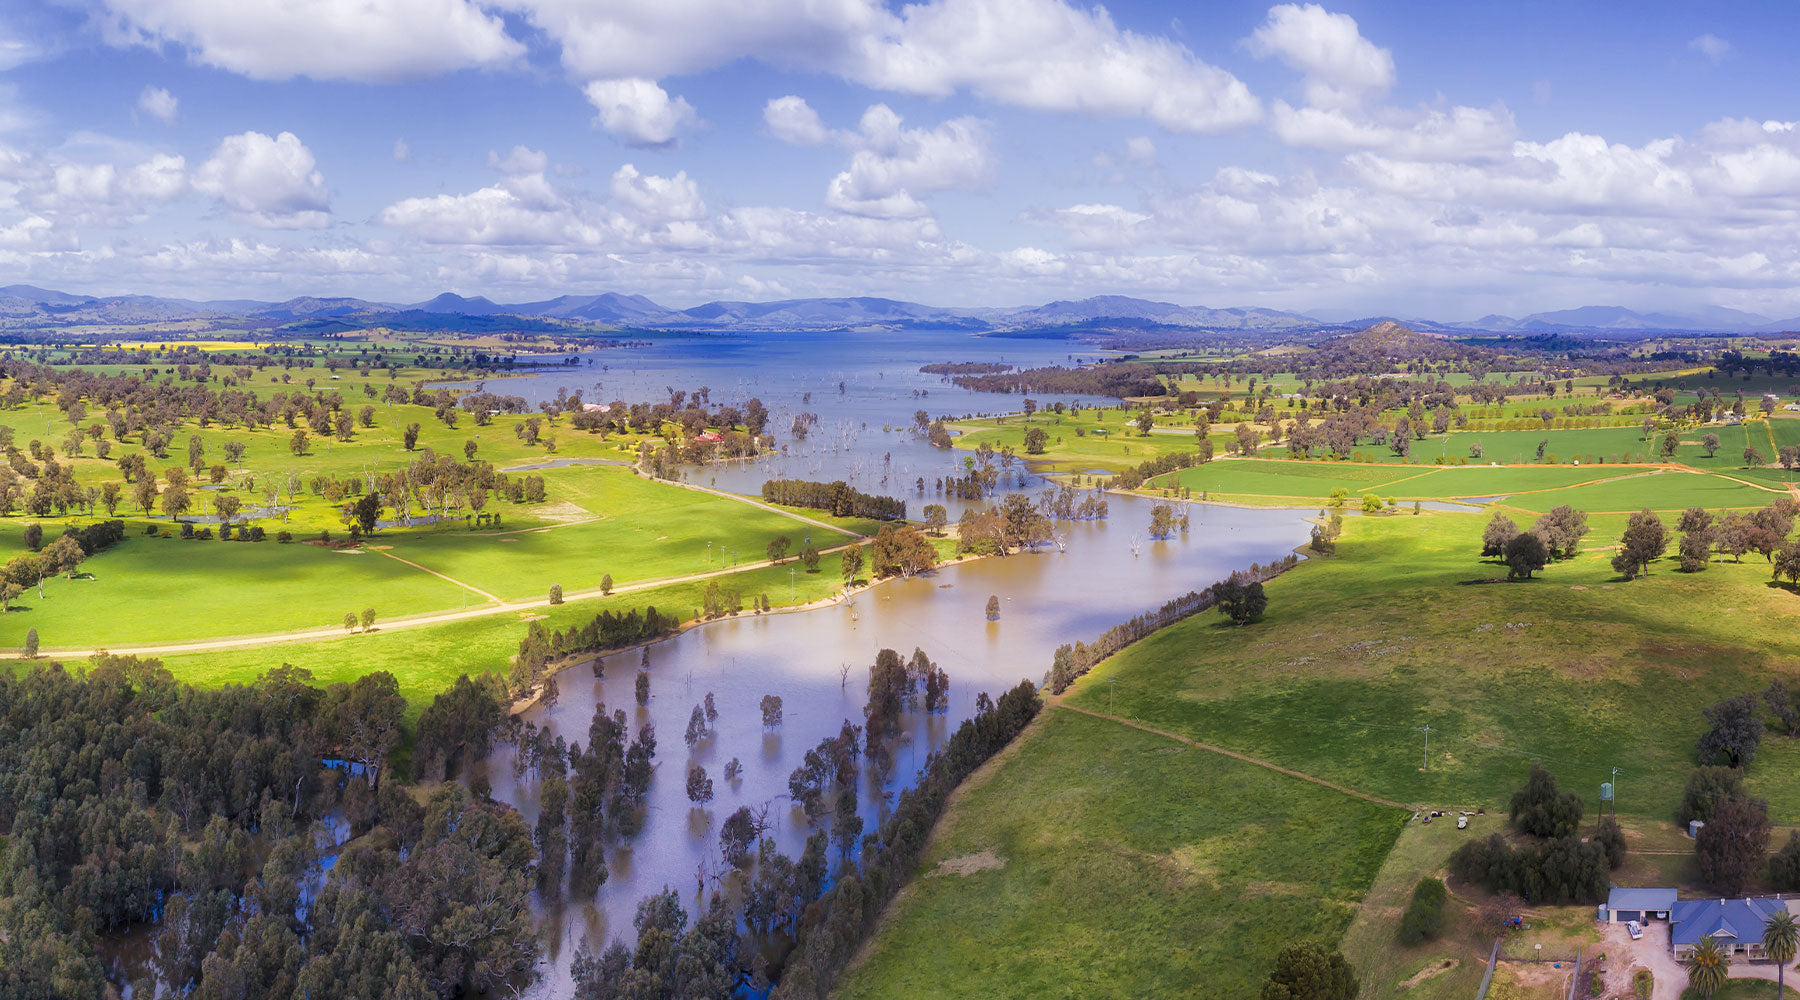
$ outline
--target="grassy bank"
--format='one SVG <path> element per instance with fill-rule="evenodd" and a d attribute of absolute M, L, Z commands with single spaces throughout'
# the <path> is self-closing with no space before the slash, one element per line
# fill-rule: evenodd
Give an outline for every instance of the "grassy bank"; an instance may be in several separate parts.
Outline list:
<path fill-rule="evenodd" d="M 1199 616 L 1156 634 L 1095 669 L 1070 696 L 1080 706 L 1105 711 L 1110 697 L 1118 714 L 1403 802 L 1501 806 L 1532 760 L 1543 760 L 1590 800 L 1613 765 L 1629 771 L 1618 806 L 1628 816 L 1671 817 L 1703 726 L 1701 709 L 1727 696 L 1760 689 L 1778 675 L 1794 681 L 1800 661 L 1800 596 L 1770 585 L 1762 562 L 1714 563 L 1702 574 L 1680 574 L 1666 558 L 1647 577 L 1625 584 L 1609 568 L 1610 544 L 1622 528 L 1623 517 L 1595 517 L 1587 550 L 1527 583 L 1484 583 L 1505 570 L 1479 560 L 1480 514 L 1349 520 L 1338 557 L 1308 564 L 1270 583 L 1267 620 L 1245 629 L 1223 627 L 1216 616 Z M 1748 771 L 1751 788 L 1768 797 L 1778 822 L 1800 818 L 1800 787 L 1781 773 L 1780 761 L 1795 759 L 1788 740 L 1771 734 L 1767 753 Z M 1425 725 L 1432 726 L 1430 771 L 1421 770 Z"/>
<path fill-rule="evenodd" d="M 1183 996 L 1233 998 L 1254 995 L 1276 952 L 1291 941 L 1337 940 L 1407 814 L 1107 721 L 1050 708 L 1013 751 L 977 775 L 938 829 L 913 885 L 901 898 L 839 995 L 848 998 L 912 996 L 1005 998 Z"/>

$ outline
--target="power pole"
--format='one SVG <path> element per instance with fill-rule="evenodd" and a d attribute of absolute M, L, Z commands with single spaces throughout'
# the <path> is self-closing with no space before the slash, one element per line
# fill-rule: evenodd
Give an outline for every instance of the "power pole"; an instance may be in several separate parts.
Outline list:
<path fill-rule="evenodd" d="M 1429 771 L 1429 734 L 1432 730 L 1431 726 L 1427 725 L 1416 730 L 1424 733 L 1424 751 L 1422 771 Z"/>

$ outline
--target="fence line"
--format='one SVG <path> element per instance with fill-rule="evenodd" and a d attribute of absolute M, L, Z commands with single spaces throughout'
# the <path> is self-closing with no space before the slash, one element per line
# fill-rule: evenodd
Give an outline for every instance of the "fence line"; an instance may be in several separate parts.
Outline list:
<path fill-rule="evenodd" d="M 1497 963 L 1501 942 L 1501 938 L 1496 938 L 1487 964 L 1487 968 L 1479 988 L 1476 1000 L 1485 1000 Z"/>

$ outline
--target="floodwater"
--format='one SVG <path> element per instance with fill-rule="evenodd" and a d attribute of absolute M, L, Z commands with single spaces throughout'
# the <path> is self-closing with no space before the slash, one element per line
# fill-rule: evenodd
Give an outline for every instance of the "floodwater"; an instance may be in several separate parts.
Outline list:
<path fill-rule="evenodd" d="M 592 899 L 545 893 L 535 901 L 545 940 L 544 976 L 531 996 L 567 996 L 569 962 L 584 939 L 596 951 L 615 937 L 630 941 L 637 900 L 667 886 L 680 891 L 691 917 L 699 910 L 700 892 L 720 885 L 719 824 L 739 806 L 767 807 L 772 836 L 784 852 L 797 858 L 809 829 L 803 812 L 788 799 L 788 777 L 806 751 L 850 721 L 861 724 L 868 670 L 880 648 L 923 649 L 951 677 L 948 710 L 932 715 L 910 711 L 887 785 L 858 794 L 866 829 L 872 827 L 929 754 L 974 712 L 978 692 L 997 695 L 1023 678 L 1042 683 L 1058 644 L 1095 638 L 1108 627 L 1250 565 L 1278 560 L 1308 538 L 1307 511 L 1190 506 L 1191 531 L 1161 543 L 1147 540 L 1150 502 L 1112 495 L 1108 521 L 1058 523 L 1059 546 L 948 567 L 922 577 L 883 583 L 842 604 L 805 611 L 724 619 L 647 648 L 602 658 L 602 680 L 584 665 L 560 674 L 558 703 L 528 711 L 526 719 L 584 745 L 596 703 L 625 710 L 632 729 L 652 722 L 659 741 L 646 821 L 636 837 L 608 846 L 609 879 Z M 534 403 L 565 387 L 589 400 L 648 400 L 707 384 L 716 403 L 762 398 L 783 451 L 760 460 L 690 470 L 691 480 L 754 496 L 767 477 L 845 478 L 867 491 L 905 497 L 914 517 L 924 502 L 945 502 L 954 520 L 960 505 L 929 493 L 935 477 L 962 474 L 964 452 L 944 452 L 908 432 L 914 410 L 953 415 L 1018 410 L 1018 398 L 964 391 L 917 370 L 922 363 L 961 360 L 1002 360 L 1025 366 L 1066 363 L 1076 344 L 998 340 L 939 332 L 892 335 L 771 335 L 679 338 L 592 354 L 593 365 L 495 382 L 489 390 L 525 396 Z M 484 766 L 495 796 L 536 820 L 535 779 L 515 779 L 510 748 L 503 748 Z M 714 734 L 690 751 L 682 739 L 690 714 L 710 691 L 719 711 Z M 686 799 L 685 775 L 696 762 L 713 778 L 715 800 L 696 809 Z M 759 700 L 768 693 L 782 697 L 784 722 L 772 731 L 762 727 Z M 819 413 L 819 423 L 804 443 L 790 440 L 788 427 L 799 412 Z M 647 654 L 652 698 L 645 708 L 635 704 L 634 681 Z M 1033 492 L 1046 484 L 1022 470 L 1002 481 Z M 725 781 L 722 768 L 735 757 L 744 767 L 740 781 Z M 984 616 L 990 594 L 1001 601 L 998 622 Z M 928 496 L 917 497 L 912 485 L 922 475 Z M 1041 396 L 1041 406 L 1079 397 Z"/>

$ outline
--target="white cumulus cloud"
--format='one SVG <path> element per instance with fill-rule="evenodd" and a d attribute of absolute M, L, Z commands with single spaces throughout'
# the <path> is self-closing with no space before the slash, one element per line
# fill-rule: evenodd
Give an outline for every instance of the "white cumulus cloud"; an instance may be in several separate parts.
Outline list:
<path fill-rule="evenodd" d="M 913 95 L 942 96 L 965 91 L 996 102 L 1030 108 L 1149 119 L 1174 131 L 1206 132 L 1246 125 L 1261 116 L 1261 104 L 1235 75 L 1204 62 L 1174 40 L 1121 29 L 1102 7 L 1074 6 L 1064 0 L 921 0 L 893 10 L 879 0 L 685 0 L 658 4 L 619 0 L 495 0 L 525 16 L 560 45 L 564 67 L 580 79 L 635 77 L 651 80 L 706 71 L 748 57 L 782 69 L 829 73 L 865 86 Z"/>
<path fill-rule="evenodd" d="M 866 110 L 855 132 L 841 133 L 840 140 L 854 150 L 848 169 L 834 176 L 827 189 L 827 204 L 840 211 L 873 217 L 896 218 L 924 215 L 926 211 L 915 195 L 941 190 L 974 188 L 989 179 L 995 164 L 989 145 L 987 125 L 978 119 L 965 117 L 948 121 L 933 129 L 904 129 L 901 116 L 880 103 Z"/>
<path fill-rule="evenodd" d="M 672 97 L 654 81 L 642 78 L 595 80 L 583 89 L 587 99 L 598 111 L 596 123 L 632 147 L 664 148 L 674 145 L 681 132 L 695 124 L 697 120 L 694 108 L 682 97 Z"/>
<path fill-rule="evenodd" d="M 612 176 L 611 189 L 614 200 L 627 206 L 643 217 L 666 220 L 696 220 L 706 217 L 707 210 L 696 183 L 683 171 L 670 178 L 640 173 L 634 165 L 628 163 L 620 167 Z"/>
<path fill-rule="evenodd" d="M 418 77 L 474 67 L 496 67 L 513 63 L 526 52 L 522 44 L 508 35 L 503 20 L 470 0 L 111 0 L 98 0 L 105 37 L 114 44 L 175 45 L 185 47 L 193 60 L 256 79 L 275 80 L 299 77 L 369 81 Z"/>
<path fill-rule="evenodd" d="M 790 95 L 769 100 L 764 109 L 763 115 L 765 124 L 771 134 L 782 141 L 795 145 L 808 146 L 820 145 L 828 140 L 829 134 L 816 111 L 801 97 Z"/>
<path fill-rule="evenodd" d="M 318 228 L 330 223 L 329 195 L 312 153 L 295 134 L 285 131 L 274 137 L 253 130 L 223 139 L 212 157 L 202 164 L 193 176 L 193 188 L 217 199 L 255 227 L 283 229 Z"/>
<path fill-rule="evenodd" d="M 1395 82 L 1395 65 L 1391 53 L 1363 38 L 1355 19 L 1345 14 L 1329 12 L 1317 4 L 1289 4 L 1272 7 L 1264 23 L 1246 41 L 1251 52 L 1260 57 L 1275 56 L 1303 75 L 1307 104 L 1328 108 L 1352 107 L 1385 94 Z"/>

